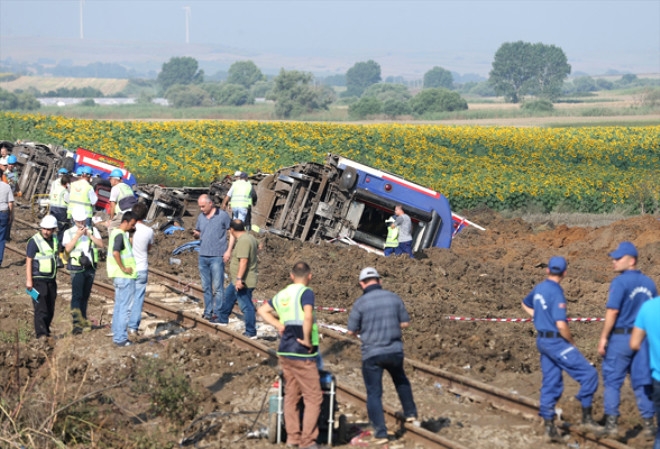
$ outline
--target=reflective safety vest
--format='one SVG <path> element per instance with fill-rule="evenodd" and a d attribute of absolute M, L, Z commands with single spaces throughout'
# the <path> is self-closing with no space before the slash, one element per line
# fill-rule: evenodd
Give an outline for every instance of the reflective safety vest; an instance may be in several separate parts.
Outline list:
<path fill-rule="evenodd" d="M 98 249 L 89 236 L 87 236 L 87 242 L 81 242 L 82 237 L 77 240 L 73 249 L 69 254 L 67 265 L 68 270 L 72 272 L 80 272 L 87 268 L 91 268 L 95 268 L 98 262 Z M 92 257 L 90 261 L 93 265 L 90 267 L 84 267 L 81 263 L 80 259 L 87 244 L 89 245 L 89 252 Z M 66 232 L 71 240 L 73 239 L 78 229 L 77 226 L 73 226 L 66 231 Z"/>
<path fill-rule="evenodd" d="M 65 194 L 67 190 L 61 183 L 61 179 L 55 179 L 51 185 L 50 196 L 50 207 L 63 208 L 67 208 L 67 203 L 65 200 Z"/>
<path fill-rule="evenodd" d="M 133 255 L 132 248 L 127 232 L 122 231 L 120 228 L 116 228 L 111 231 L 109 242 L 108 256 L 106 261 L 107 271 L 107 276 L 111 278 L 128 278 L 137 279 L 137 274 L 136 262 Z M 121 234 L 124 241 L 124 247 L 120 254 L 120 256 L 122 263 L 125 268 L 132 268 L 132 274 L 127 274 L 122 271 L 115 260 L 113 247 L 114 245 L 115 237 L 120 234 Z"/>
<path fill-rule="evenodd" d="M 232 194 L 230 204 L 232 208 L 249 208 L 252 204 L 252 200 L 251 196 L 252 186 L 250 182 L 245 180 L 238 180 L 233 183 L 232 188 Z"/>
<path fill-rule="evenodd" d="M 119 189 L 119 192 L 115 207 L 115 214 L 119 214 L 129 210 L 136 202 L 134 193 L 130 186 L 122 182 L 121 182 L 115 186 Z"/>
<path fill-rule="evenodd" d="M 33 264 L 32 274 L 35 279 L 51 279 L 55 278 L 57 270 L 57 264 L 56 262 L 58 243 L 57 237 L 53 236 L 52 240 L 53 246 L 51 247 L 39 232 L 32 237 L 38 248 L 38 251 L 33 260 L 37 262 L 36 268 Z"/>
<path fill-rule="evenodd" d="M 286 326 L 303 326 L 304 318 L 304 311 L 301 302 L 302 295 L 309 287 L 299 284 L 291 284 L 283 290 L 276 294 L 272 301 L 274 309 L 278 312 L 280 322 Z M 311 342 L 313 346 L 318 346 L 319 342 L 318 326 L 314 315 L 314 318 L 311 333 Z M 283 352 L 277 351 L 278 355 L 302 357 L 316 357 L 319 352 L 307 353 L 307 354 Z"/>
<path fill-rule="evenodd" d="M 398 246 L 398 236 L 399 232 L 398 227 L 388 227 L 387 237 L 386 239 L 385 246 L 386 248 L 390 247 L 394 248 Z"/>
<path fill-rule="evenodd" d="M 93 188 L 90 183 L 83 179 L 71 183 L 70 190 L 68 208 L 68 213 L 71 214 L 74 207 L 78 205 L 84 205 L 88 218 L 93 216 L 93 207 L 89 198 L 89 193 Z"/>

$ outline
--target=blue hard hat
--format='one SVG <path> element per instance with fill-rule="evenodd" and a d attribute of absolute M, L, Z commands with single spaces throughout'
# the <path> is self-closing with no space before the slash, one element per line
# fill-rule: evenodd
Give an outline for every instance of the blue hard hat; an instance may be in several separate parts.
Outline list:
<path fill-rule="evenodd" d="M 85 175 L 92 175 L 92 169 L 90 167 L 86 166 L 82 167 L 82 174 Z"/>
<path fill-rule="evenodd" d="M 58 174 L 68 174 L 68 170 L 65 168 L 63 167 L 58 170 Z"/>
<path fill-rule="evenodd" d="M 75 172 L 76 176 L 81 176 L 83 173 L 83 167 L 78 167 Z"/>
<path fill-rule="evenodd" d="M 109 177 L 112 178 L 117 178 L 122 179 L 123 175 L 122 171 L 119 169 L 113 169 L 110 174 Z"/>
<path fill-rule="evenodd" d="M 16 164 L 17 160 L 16 156 L 14 155 L 9 155 L 7 158 L 7 163 L 11 165 Z"/>

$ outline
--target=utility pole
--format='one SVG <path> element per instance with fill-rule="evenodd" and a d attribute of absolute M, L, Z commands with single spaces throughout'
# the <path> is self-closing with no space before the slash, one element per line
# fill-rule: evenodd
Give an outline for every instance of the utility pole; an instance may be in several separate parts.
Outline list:
<path fill-rule="evenodd" d="M 79 3 L 79 13 L 80 33 L 80 39 L 83 40 L 84 38 L 84 34 L 83 15 L 83 7 L 85 0 L 80 0 Z"/>
<path fill-rule="evenodd" d="M 189 6 L 184 6 L 183 8 L 185 12 L 185 43 L 189 45 L 189 22 L 191 14 L 191 7 Z"/>

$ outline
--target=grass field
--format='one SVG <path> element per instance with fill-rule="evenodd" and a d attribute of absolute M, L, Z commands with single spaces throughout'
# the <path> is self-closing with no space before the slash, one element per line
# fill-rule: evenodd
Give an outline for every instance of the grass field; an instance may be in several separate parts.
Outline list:
<path fill-rule="evenodd" d="M 9 82 L 0 82 L 0 88 L 11 91 L 19 90 L 25 90 L 31 87 L 43 92 L 53 91 L 59 88 L 77 88 L 90 87 L 98 89 L 106 96 L 111 96 L 120 92 L 128 85 L 129 80 L 125 79 L 95 78 L 52 77 L 30 76 L 22 76 L 17 79 Z"/>

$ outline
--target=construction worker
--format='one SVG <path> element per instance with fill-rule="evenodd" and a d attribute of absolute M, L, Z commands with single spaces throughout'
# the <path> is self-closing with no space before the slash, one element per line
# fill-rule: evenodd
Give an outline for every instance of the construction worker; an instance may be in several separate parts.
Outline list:
<path fill-rule="evenodd" d="M 660 296 L 643 303 L 634 322 L 634 327 L 630 339 L 630 346 L 632 350 L 637 351 L 641 350 L 645 340 L 649 349 L 649 358 L 652 377 L 652 397 L 655 409 L 656 419 L 660 424 L 660 328 L 657 324 L 660 319 Z M 653 449 L 660 449 L 660 425 L 656 427 L 655 439 Z"/>
<path fill-rule="evenodd" d="M 20 197 L 20 192 L 18 188 L 18 179 L 19 177 L 16 171 L 15 166 L 17 162 L 17 159 L 15 155 L 10 155 L 6 157 L 7 166 L 4 172 L 7 182 L 10 186 L 14 195 Z"/>
<path fill-rule="evenodd" d="M 96 268 L 98 261 L 98 249 L 103 249 L 104 243 L 97 228 L 86 228 L 86 212 L 84 206 L 77 206 L 72 213 L 75 226 L 68 229 L 64 234 L 62 243 L 68 256 L 67 268 L 71 275 L 72 294 L 71 303 L 71 309 L 73 325 L 73 334 L 81 334 L 84 328 L 91 328 L 87 316 L 87 307 L 96 272 Z"/>
<path fill-rule="evenodd" d="M 244 222 L 247 230 L 250 230 L 250 224 L 251 218 L 250 216 L 252 204 L 256 204 L 256 193 L 248 179 L 247 174 L 238 170 L 235 174 L 236 179 L 224 198 L 222 204 L 222 209 L 226 210 L 228 201 L 231 207 L 233 219 L 238 219 Z"/>
<path fill-rule="evenodd" d="M 57 269 L 57 253 L 58 243 L 57 238 L 54 234 L 57 227 L 57 219 L 51 215 L 46 215 L 40 222 L 40 231 L 31 237 L 28 241 L 26 251 L 26 290 L 31 291 L 36 291 L 33 297 L 35 334 L 37 338 L 50 337 L 50 325 L 54 315 L 57 292 L 57 283 L 56 279 Z"/>
<path fill-rule="evenodd" d="M 85 166 L 80 169 L 81 179 L 78 180 L 71 183 L 69 197 L 68 209 L 67 213 L 70 218 L 73 208 L 78 205 L 84 206 L 87 216 L 86 224 L 88 228 L 92 228 L 92 218 L 94 211 L 94 206 L 98 200 L 98 198 L 91 184 L 92 171 L 90 167 Z"/>
<path fill-rule="evenodd" d="M 316 440 L 319 434 L 318 423 L 323 397 L 316 361 L 318 350 L 319 335 L 314 316 L 314 293 L 308 286 L 312 276 L 310 266 L 304 262 L 297 262 L 291 270 L 290 277 L 293 282 L 260 307 L 258 313 L 265 321 L 277 329 L 281 337 L 277 352 L 283 373 L 285 389 L 284 404 L 284 419 L 287 435 L 287 447 L 316 448 Z M 302 413 L 302 428 L 300 424 L 300 412 L 298 408 L 301 397 L 304 404 L 304 413 Z"/>
<path fill-rule="evenodd" d="M 386 257 L 394 253 L 399 244 L 398 240 L 398 236 L 399 232 L 394 217 L 391 217 L 385 222 L 389 225 L 387 231 L 387 237 L 385 243 L 384 254 Z"/>
<path fill-rule="evenodd" d="M 122 347 L 132 345 L 128 338 L 127 326 L 134 298 L 137 275 L 137 268 L 128 232 L 134 229 L 136 221 L 131 212 L 126 212 L 122 217 L 119 227 L 115 228 L 110 235 L 108 248 L 109 254 L 106 262 L 108 278 L 113 278 L 113 284 L 115 288 L 115 301 L 111 326 L 115 345 Z"/>
<path fill-rule="evenodd" d="M 123 174 L 120 169 L 113 169 L 110 174 L 109 179 L 112 186 L 109 199 L 110 205 L 110 215 L 109 219 L 106 223 L 108 229 L 108 233 L 111 233 L 113 229 L 117 227 L 121 221 L 121 216 L 126 212 L 131 211 L 133 206 L 137 204 L 137 200 L 131 187 L 122 182 Z"/>
<path fill-rule="evenodd" d="M 582 405 L 582 425 L 584 430 L 591 431 L 603 430 L 594 421 L 592 415 L 593 396 L 598 387 L 598 374 L 596 370 L 576 347 L 566 320 L 566 301 L 560 284 L 566 275 L 567 263 L 563 257 L 556 256 L 551 258 L 546 269 L 547 279 L 536 286 L 522 301 L 522 307 L 532 317 L 537 333 L 537 347 L 540 353 L 540 360 L 543 378 L 540 393 L 540 407 L 539 414 L 544 420 L 546 436 L 550 442 L 564 442 L 563 438 L 559 433 L 554 423 L 555 413 L 555 406 L 563 391 L 562 371 L 565 371 L 580 384 L 580 389 L 576 397 Z"/>
<path fill-rule="evenodd" d="M 56 217 L 58 221 L 58 240 L 62 244 L 64 231 L 68 226 L 70 224 L 67 216 L 69 196 L 69 188 L 71 179 L 66 168 L 60 168 L 58 172 L 58 177 L 52 181 L 49 191 L 50 214 Z"/>
<path fill-rule="evenodd" d="M 605 419 L 605 433 L 610 436 L 617 436 L 620 398 L 620 390 L 628 373 L 630 373 L 631 385 L 635 395 L 638 409 L 643 420 L 644 433 L 645 437 L 652 437 L 655 433 L 653 422 L 654 410 L 651 398 L 651 389 L 652 381 L 650 373 L 647 342 L 642 343 L 642 350 L 635 352 L 630 349 L 630 339 L 636 316 L 643 303 L 658 295 L 656 286 L 652 280 L 637 269 L 638 251 L 631 242 L 624 241 L 620 243 L 617 249 L 608 255 L 612 258 L 614 271 L 620 274 L 611 281 L 606 309 L 605 319 L 598 346 L 598 353 L 604 357 L 601 365 L 604 387 L 603 395 Z"/>

